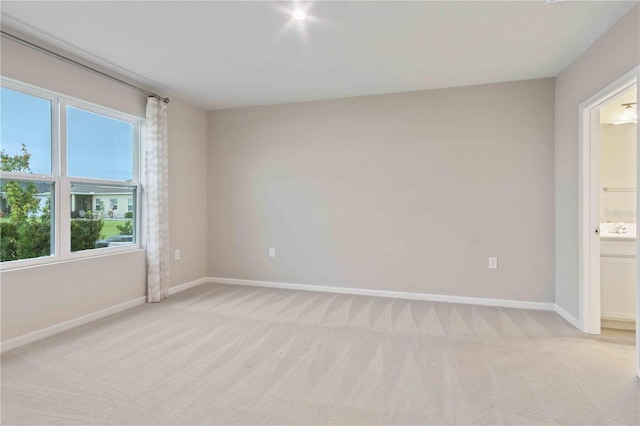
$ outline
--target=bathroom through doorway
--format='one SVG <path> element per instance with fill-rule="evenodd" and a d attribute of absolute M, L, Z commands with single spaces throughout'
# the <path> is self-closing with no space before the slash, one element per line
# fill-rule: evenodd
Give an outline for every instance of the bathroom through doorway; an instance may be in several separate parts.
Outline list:
<path fill-rule="evenodd" d="M 591 334 L 602 335 L 636 347 L 637 373 L 640 378 L 640 332 L 639 328 L 640 286 L 640 266 L 638 261 L 640 245 L 637 235 L 638 209 L 638 166 L 639 162 L 637 112 L 639 66 L 580 105 L 580 253 L 580 319 L 582 331 Z"/>

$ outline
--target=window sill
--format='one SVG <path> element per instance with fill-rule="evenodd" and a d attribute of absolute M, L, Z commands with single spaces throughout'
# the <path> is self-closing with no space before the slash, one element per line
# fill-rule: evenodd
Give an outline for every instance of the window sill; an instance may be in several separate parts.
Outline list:
<path fill-rule="evenodd" d="M 86 260 L 123 254 L 144 251 L 144 249 L 138 244 L 133 244 L 129 246 L 108 247 L 83 251 L 72 253 L 66 256 L 52 256 L 4 262 L 0 264 L 0 273 L 4 272 L 35 268 Z"/>

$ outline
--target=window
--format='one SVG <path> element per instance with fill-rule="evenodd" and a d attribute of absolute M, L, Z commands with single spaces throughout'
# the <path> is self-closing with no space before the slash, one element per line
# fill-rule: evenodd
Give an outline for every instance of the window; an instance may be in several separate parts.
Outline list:
<path fill-rule="evenodd" d="M 2 174 L 0 181 L 0 200 L 2 208 L 0 212 L 0 262 L 49 256 L 54 252 L 55 242 L 54 223 L 51 219 L 51 213 L 54 206 L 54 197 L 56 180 L 52 172 L 52 159 L 53 144 L 52 137 L 53 115 L 53 99 L 47 95 L 37 96 L 32 93 L 27 93 L 0 87 L 0 170 Z"/>
<path fill-rule="evenodd" d="M 121 246 L 136 247 L 138 180 L 139 134 L 141 119 L 3 79 L 0 95 L 0 142 L 1 146 L 0 213 L 0 262 L 49 257 L 65 258 L 96 249 L 104 250 Z M 118 210 L 125 205 L 128 211 Z"/>

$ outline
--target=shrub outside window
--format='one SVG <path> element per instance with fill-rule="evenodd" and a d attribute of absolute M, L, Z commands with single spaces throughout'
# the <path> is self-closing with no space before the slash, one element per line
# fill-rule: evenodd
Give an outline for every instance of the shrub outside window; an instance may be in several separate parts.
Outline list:
<path fill-rule="evenodd" d="M 1 161 L 0 166 L 0 258 L 4 268 L 45 262 L 55 259 L 85 256 L 87 252 L 107 250 L 124 250 L 137 248 L 137 235 L 140 128 L 142 119 L 39 89 L 3 78 L 1 82 L 0 101 L 1 124 L 0 131 Z"/>
<path fill-rule="evenodd" d="M 28 259 L 49 256 L 54 253 L 55 248 L 54 229 L 54 222 L 52 218 L 52 208 L 54 200 L 54 183 L 30 180 L 13 180 L 0 179 L 0 188 L 2 188 L 2 196 L 0 200 L 0 206 L 2 214 L 0 218 L 0 258 L 1 262 L 23 259 Z M 19 203 L 23 205 L 21 209 L 10 208 Z"/>

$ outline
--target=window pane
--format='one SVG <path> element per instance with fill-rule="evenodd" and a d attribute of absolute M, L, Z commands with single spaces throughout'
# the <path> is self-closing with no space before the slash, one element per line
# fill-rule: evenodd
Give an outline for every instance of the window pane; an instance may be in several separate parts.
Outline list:
<path fill-rule="evenodd" d="M 71 205 L 71 251 L 77 251 L 131 244 L 135 244 L 135 231 L 136 227 L 135 218 L 135 201 L 131 211 L 128 211 L 128 200 L 136 201 L 136 188 L 124 186 L 107 186 L 72 183 L 70 199 Z"/>
<path fill-rule="evenodd" d="M 132 181 L 133 176 L 134 124 L 72 107 L 67 107 L 67 130 L 68 176 Z"/>
<path fill-rule="evenodd" d="M 0 262 L 48 256 L 53 253 L 53 223 L 52 219 L 54 184 L 44 182 L 33 182 L 2 179 L 0 183 Z"/>
<path fill-rule="evenodd" d="M 52 122 L 51 101 L 8 89 L 0 88 L 0 144 L 3 153 L 2 170 L 18 172 L 31 172 L 39 174 L 51 174 L 51 130 Z M 28 153 L 25 165 L 23 154 Z M 6 158 L 13 158 L 12 162 L 7 162 Z"/>

